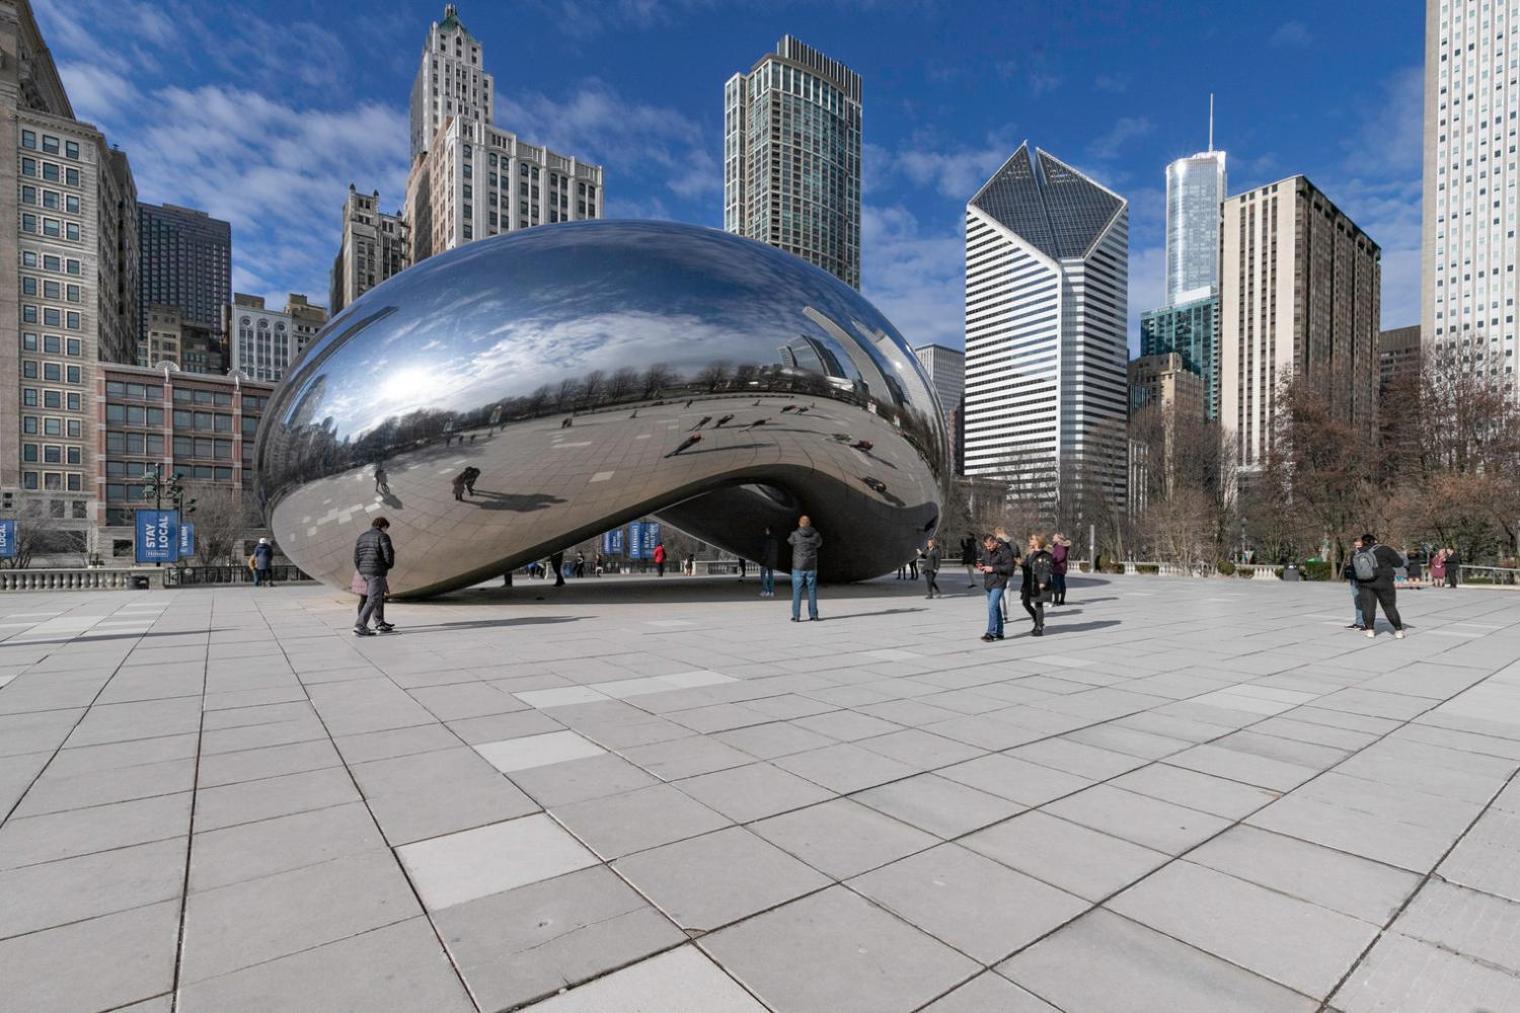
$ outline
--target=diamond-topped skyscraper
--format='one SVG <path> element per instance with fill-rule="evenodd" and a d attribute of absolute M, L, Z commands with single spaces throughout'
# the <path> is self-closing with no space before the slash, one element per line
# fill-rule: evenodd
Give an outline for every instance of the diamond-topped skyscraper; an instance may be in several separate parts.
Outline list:
<path fill-rule="evenodd" d="M 1109 505 L 1122 505 L 1126 491 L 1128 204 L 1121 197 L 1051 155 L 1024 144 L 977 193 L 966 206 L 966 369 L 965 474 L 1007 480 L 1011 495 L 1045 506 L 1064 496 L 1100 495 Z"/>
<path fill-rule="evenodd" d="M 725 85 L 725 184 L 724 229 L 779 247 L 823 268 L 857 289 L 860 285 L 862 82 L 859 74 L 788 35 L 746 73 L 734 74 Z"/>

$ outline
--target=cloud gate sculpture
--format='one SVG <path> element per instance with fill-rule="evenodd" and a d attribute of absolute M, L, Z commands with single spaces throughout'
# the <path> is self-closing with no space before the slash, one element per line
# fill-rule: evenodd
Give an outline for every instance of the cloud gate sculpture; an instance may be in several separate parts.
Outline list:
<path fill-rule="evenodd" d="M 782 536 L 781 570 L 790 564 L 784 537 L 807 512 L 825 538 L 819 576 L 844 582 L 879 575 L 906 561 L 937 525 L 949 453 L 941 413 L 917 358 L 889 322 L 862 296 L 830 275 L 773 247 L 718 231 L 659 221 L 599 221 L 556 225 L 479 241 L 426 260 L 367 293 L 328 323 L 277 389 L 259 432 L 256 457 L 263 508 L 281 549 L 307 573 L 333 585 L 349 584 L 354 539 L 378 513 L 388 517 L 397 554 L 392 593 L 416 598 L 468 586 L 648 514 L 750 560 L 760 556 L 766 525 Z"/>

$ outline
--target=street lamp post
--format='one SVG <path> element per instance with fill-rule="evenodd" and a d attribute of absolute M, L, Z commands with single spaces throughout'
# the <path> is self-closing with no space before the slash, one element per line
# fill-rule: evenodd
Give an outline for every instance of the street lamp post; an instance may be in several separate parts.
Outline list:
<path fill-rule="evenodd" d="M 164 476 L 162 463 L 156 463 L 150 475 L 145 473 L 144 494 L 153 496 L 156 510 L 161 511 L 164 498 L 168 497 L 183 518 L 186 505 L 184 495 L 185 491 L 181 483 L 182 473 L 176 472 L 166 481 Z M 188 502 L 188 510 L 193 513 L 196 500 L 192 498 Z M 161 562 L 155 561 L 155 567 L 161 567 Z"/>

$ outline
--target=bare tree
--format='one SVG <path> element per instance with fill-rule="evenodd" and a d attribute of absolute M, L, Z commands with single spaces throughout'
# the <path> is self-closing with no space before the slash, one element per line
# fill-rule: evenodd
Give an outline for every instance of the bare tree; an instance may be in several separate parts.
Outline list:
<path fill-rule="evenodd" d="M 252 504 L 228 487 L 212 486 L 197 489 L 196 511 L 188 520 L 194 523 L 198 557 L 205 563 L 215 565 L 224 561 L 230 564 L 240 564 L 243 542 L 249 532 L 258 528 L 261 522 L 251 514 Z"/>

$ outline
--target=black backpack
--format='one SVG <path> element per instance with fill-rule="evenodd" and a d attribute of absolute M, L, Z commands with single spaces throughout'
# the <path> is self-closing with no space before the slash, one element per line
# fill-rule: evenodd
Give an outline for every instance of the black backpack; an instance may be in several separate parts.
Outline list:
<path fill-rule="evenodd" d="M 1030 568 L 1033 578 L 1038 585 L 1048 586 L 1052 582 L 1054 561 L 1052 556 L 1046 550 L 1039 550 L 1030 557 Z"/>

